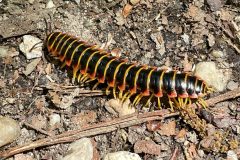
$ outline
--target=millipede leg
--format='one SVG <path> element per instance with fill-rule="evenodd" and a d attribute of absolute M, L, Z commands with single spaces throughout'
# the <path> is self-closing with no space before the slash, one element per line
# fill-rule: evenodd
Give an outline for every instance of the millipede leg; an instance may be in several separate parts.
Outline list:
<path fill-rule="evenodd" d="M 113 90 L 113 95 L 115 99 L 117 99 L 116 92 L 116 85 L 114 85 Z"/>
<path fill-rule="evenodd" d="M 177 108 L 178 107 L 180 110 L 181 106 L 181 105 L 179 101 L 175 98 L 173 98 L 173 100 Z"/>
<path fill-rule="evenodd" d="M 161 104 L 160 97 L 157 97 L 158 108 L 161 109 L 162 109 Z"/>
<path fill-rule="evenodd" d="M 109 88 L 110 90 L 110 86 L 107 87 L 105 93 L 106 91 L 106 95 L 109 95 L 110 93 Z"/>
<path fill-rule="evenodd" d="M 188 99 L 190 98 L 185 98 L 184 102 L 184 106 L 186 106 L 188 102 Z"/>
<path fill-rule="evenodd" d="M 78 82 L 80 82 L 80 79 L 84 76 L 81 74 L 79 74 L 77 78 L 76 76 Z M 74 76 L 73 78 L 75 79 Z"/>
<path fill-rule="evenodd" d="M 143 96 L 141 93 L 138 99 L 135 104 L 136 106 L 138 104 Z"/>
<path fill-rule="evenodd" d="M 179 105 L 182 109 L 184 106 L 183 98 L 179 97 L 178 98 Z"/>
<path fill-rule="evenodd" d="M 122 100 L 122 97 L 123 91 L 121 90 L 120 89 L 119 94 L 118 96 L 120 97 L 118 98 Z"/>
<path fill-rule="evenodd" d="M 174 110 L 171 98 L 169 97 L 168 96 L 169 102 L 169 104 L 171 108 L 171 111 L 174 112 Z"/>
<path fill-rule="evenodd" d="M 98 81 L 92 88 L 92 90 L 95 90 L 100 83 Z"/>
<path fill-rule="evenodd" d="M 205 109 L 207 109 L 208 104 L 201 98 L 199 98 L 198 102 L 199 102 L 201 106 Z"/>
<path fill-rule="evenodd" d="M 139 102 L 142 97 L 142 94 L 140 94 L 136 96 L 134 100 L 132 105 L 135 106 L 136 106 L 138 102 Z"/>
<path fill-rule="evenodd" d="M 88 83 L 93 81 L 97 79 L 95 78 L 91 79 L 89 79 L 84 83 Z"/>
<path fill-rule="evenodd" d="M 64 63 L 59 67 L 62 69 L 66 66 L 66 62 L 64 60 Z"/>
<path fill-rule="evenodd" d="M 123 103 L 127 98 L 128 100 L 131 96 L 131 93 L 130 92 L 126 92 L 123 96 L 122 101 Z"/>
<path fill-rule="evenodd" d="M 151 100 L 154 95 L 152 94 L 149 98 L 144 106 L 145 108 L 148 104 L 149 106 L 149 104 Z"/>

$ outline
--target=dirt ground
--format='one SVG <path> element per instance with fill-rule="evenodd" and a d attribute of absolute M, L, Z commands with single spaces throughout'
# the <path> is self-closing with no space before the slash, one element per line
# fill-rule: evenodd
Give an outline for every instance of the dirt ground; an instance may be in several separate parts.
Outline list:
<path fill-rule="evenodd" d="M 178 1 L 170 0 L 107 0 L 91 1 L 85 0 L 75 1 L 55 0 L 47 2 L 43 0 L 0 0 L 0 47 L 7 49 L 8 55 L 0 55 L 0 115 L 10 117 L 20 123 L 21 135 L 13 142 L 0 148 L 0 153 L 4 150 L 53 135 L 57 135 L 73 129 L 78 129 L 84 126 L 112 120 L 118 116 L 109 111 L 105 106 L 106 102 L 111 98 L 103 95 L 90 97 L 91 93 L 76 95 L 76 89 L 89 90 L 89 87 L 79 87 L 78 83 L 73 83 L 66 70 L 62 70 L 57 66 L 49 62 L 43 54 L 33 65 L 34 59 L 27 59 L 18 46 L 23 42 L 23 35 L 30 35 L 38 38 L 44 42 L 46 38 L 46 32 L 57 31 L 68 33 L 92 44 L 97 44 L 112 52 L 133 61 L 152 66 L 164 66 L 171 67 L 176 66 L 188 70 L 189 66 L 202 62 L 213 61 L 219 69 L 230 70 L 231 74 L 228 85 L 223 91 L 210 94 L 207 98 L 216 96 L 231 90 L 232 83 L 240 86 L 240 3 L 236 0 L 182 0 Z M 119 151 L 128 151 L 138 153 L 142 159 L 222 159 L 230 158 L 225 154 L 205 151 L 199 143 L 201 139 L 196 131 L 188 125 L 178 115 L 160 121 L 148 122 L 120 129 L 108 133 L 90 136 L 95 145 L 96 152 L 95 159 L 102 158 L 108 153 Z M 217 104 L 213 107 L 212 112 L 217 114 L 215 124 L 218 128 L 227 129 L 240 140 L 240 98 L 234 98 Z M 14 156 L 14 159 L 59 159 L 66 155 L 69 143 L 61 143 L 54 145 L 46 146 L 29 150 Z M 161 152 L 155 154 L 149 151 L 136 152 L 136 145 L 141 140 L 150 140 L 154 142 L 153 148 L 160 147 Z M 60 123 L 50 126 L 50 121 L 53 114 L 60 115 Z M 159 125 L 161 129 L 149 130 L 149 123 Z M 235 150 L 235 153 L 240 159 L 240 148 Z M 26 73 L 27 68 L 32 66 L 31 70 Z M 181 132 L 183 138 L 177 138 Z"/>

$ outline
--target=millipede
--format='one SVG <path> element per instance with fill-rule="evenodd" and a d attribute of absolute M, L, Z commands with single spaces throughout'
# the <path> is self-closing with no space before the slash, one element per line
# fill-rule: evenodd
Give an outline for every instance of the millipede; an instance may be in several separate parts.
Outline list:
<path fill-rule="evenodd" d="M 206 84 L 205 81 L 189 72 L 182 72 L 179 70 L 158 69 L 158 67 L 143 65 L 136 63 L 132 63 L 120 57 L 114 56 L 109 52 L 100 48 L 95 45 L 89 45 L 85 42 L 80 40 L 76 37 L 62 32 L 53 32 L 48 35 L 46 41 L 46 46 L 51 56 L 61 61 L 62 67 L 66 66 L 72 70 L 73 74 L 73 79 L 81 83 L 87 83 L 92 81 L 96 81 L 93 90 L 100 84 L 106 84 L 106 94 L 112 93 L 114 97 L 119 99 L 123 102 L 127 99 L 133 97 L 132 106 L 136 106 L 144 98 L 146 98 L 145 106 L 148 106 L 153 99 L 157 100 L 158 107 L 161 108 L 161 100 L 164 96 L 168 98 L 168 103 L 171 109 L 172 110 L 177 109 L 180 113 L 180 115 L 184 120 L 187 123 L 198 132 L 203 139 L 210 136 L 213 137 L 213 141 L 210 146 L 210 150 L 218 152 L 225 152 L 231 149 L 237 148 L 239 143 L 237 139 L 231 137 L 227 138 L 225 133 L 217 130 L 213 135 L 208 135 L 208 129 L 206 121 L 202 119 L 195 113 L 195 109 L 191 107 L 192 101 L 196 102 L 200 107 L 206 108 L 207 104 L 203 99 L 204 96 L 213 91 L 213 89 Z"/>
<path fill-rule="evenodd" d="M 198 101 L 202 106 L 207 107 L 202 97 L 208 93 L 211 90 L 203 80 L 198 77 L 191 75 L 190 73 L 182 72 L 176 70 L 156 69 L 158 68 L 129 62 L 125 59 L 111 55 L 110 53 L 97 47 L 94 45 L 88 45 L 86 42 L 82 41 L 75 37 L 65 33 L 59 32 L 54 32 L 48 35 L 46 43 L 48 51 L 55 57 L 58 57 L 63 64 L 73 69 L 73 78 L 80 82 L 87 82 L 97 80 L 96 85 L 92 88 L 96 88 L 97 85 L 103 83 L 107 84 L 107 91 L 111 90 L 115 98 L 118 98 L 124 101 L 134 95 L 135 97 L 132 103 L 133 107 L 140 102 L 143 97 L 147 97 L 148 99 L 145 106 L 155 97 L 160 108 L 161 106 L 160 98 L 166 95 L 168 97 L 171 108 L 173 108 L 172 103 L 176 103 L 178 107 L 185 105 L 190 104 L 193 99 Z M 118 89 L 118 96 L 116 94 Z"/>

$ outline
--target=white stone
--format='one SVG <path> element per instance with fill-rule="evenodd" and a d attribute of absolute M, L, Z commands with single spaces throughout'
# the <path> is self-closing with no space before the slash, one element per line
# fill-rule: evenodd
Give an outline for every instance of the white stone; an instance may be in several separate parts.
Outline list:
<path fill-rule="evenodd" d="M 8 51 L 9 47 L 5 46 L 0 46 L 0 57 L 6 57 L 8 55 Z"/>
<path fill-rule="evenodd" d="M 224 55 L 223 51 L 215 50 L 214 49 L 211 53 L 214 57 L 219 58 L 223 57 Z"/>
<path fill-rule="evenodd" d="M 227 85 L 227 89 L 232 90 L 239 88 L 238 87 L 238 82 L 230 81 Z"/>
<path fill-rule="evenodd" d="M 229 72 L 223 73 L 223 71 L 216 68 L 216 66 L 214 62 L 201 62 L 196 65 L 196 66 L 194 75 L 198 76 L 204 80 L 208 85 L 212 87 L 217 91 L 224 91 L 222 90 L 226 89 L 227 82 L 229 81 L 231 73 Z"/>
<path fill-rule="evenodd" d="M 61 119 L 59 114 L 51 114 L 49 118 L 49 124 L 52 128 L 53 127 L 57 124 L 59 124 Z"/>
<path fill-rule="evenodd" d="M 186 44 L 189 44 L 189 36 L 188 35 L 184 33 L 185 34 L 181 35 L 181 37 Z"/>
<path fill-rule="evenodd" d="M 70 144 L 69 148 L 68 153 L 62 160 L 92 160 L 93 158 L 93 146 L 91 140 L 92 139 L 87 138 L 83 138 L 81 139 L 76 141 L 71 144 Z"/>
<path fill-rule="evenodd" d="M 104 158 L 104 160 L 141 160 L 140 156 L 138 154 L 125 151 L 118 151 L 120 152 L 108 153 Z"/>
<path fill-rule="evenodd" d="M 52 0 L 49 0 L 46 5 L 46 8 L 49 8 L 47 9 L 51 8 L 55 7 L 55 6 Z"/>
<path fill-rule="evenodd" d="M 227 152 L 227 160 L 238 160 L 238 156 L 237 155 L 234 151 L 230 150 Z"/>
<path fill-rule="evenodd" d="M 10 118 L 6 117 L 0 116 L 0 147 L 9 143 L 13 142 L 20 134 L 20 127 L 18 123 L 14 120 Z"/>
<path fill-rule="evenodd" d="M 27 59 L 31 59 L 41 57 L 42 55 L 42 48 L 43 44 L 39 38 L 29 35 L 24 35 L 23 37 L 23 41 L 19 46 L 20 50 L 23 52 Z"/>
<path fill-rule="evenodd" d="M 130 3 L 133 5 L 135 5 L 139 3 L 141 1 L 139 0 L 130 0 Z"/>

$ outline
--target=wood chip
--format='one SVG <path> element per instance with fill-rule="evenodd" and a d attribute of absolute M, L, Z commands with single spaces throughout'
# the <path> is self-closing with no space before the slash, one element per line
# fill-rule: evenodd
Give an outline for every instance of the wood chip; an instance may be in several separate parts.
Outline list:
<path fill-rule="evenodd" d="M 133 7 L 133 6 L 129 4 L 126 4 L 123 9 L 122 14 L 125 19 L 131 12 Z"/>
<path fill-rule="evenodd" d="M 161 153 L 161 146 L 150 140 L 139 140 L 141 141 L 137 141 L 134 146 L 134 152 L 137 153 L 145 153 L 153 155 L 160 155 Z"/>

